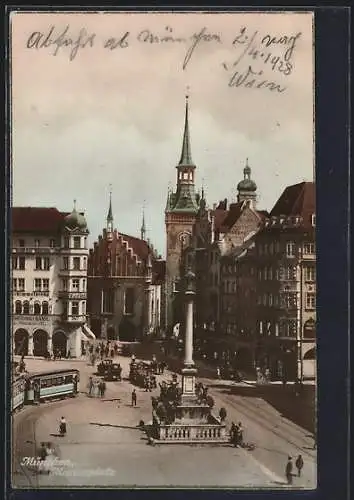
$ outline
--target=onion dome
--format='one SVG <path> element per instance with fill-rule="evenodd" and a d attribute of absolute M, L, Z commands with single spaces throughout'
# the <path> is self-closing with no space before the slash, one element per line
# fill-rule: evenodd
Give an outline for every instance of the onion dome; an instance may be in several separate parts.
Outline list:
<path fill-rule="evenodd" d="M 78 229 L 83 230 L 87 230 L 87 223 L 85 217 L 76 210 L 76 200 L 74 200 L 74 207 L 71 213 L 67 215 L 64 219 L 64 226 L 71 230 Z"/>
<path fill-rule="evenodd" d="M 238 191 L 243 191 L 254 192 L 257 190 L 257 186 L 255 182 L 251 179 L 251 169 L 248 164 L 248 160 L 247 158 L 245 168 L 243 169 L 244 175 L 244 179 L 239 182 L 237 186 Z"/>

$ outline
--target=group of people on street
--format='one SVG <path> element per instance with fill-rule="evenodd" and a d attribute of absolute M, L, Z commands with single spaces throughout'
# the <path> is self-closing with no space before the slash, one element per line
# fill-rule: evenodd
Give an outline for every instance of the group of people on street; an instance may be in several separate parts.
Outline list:
<path fill-rule="evenodd" d="M 88 352 L 90 356 L 95 355 L 96 359 L 99 358 L 103 359 L 104 358 L 109 358 L 109 357 L 113 358 L 117 356 L 118 355 L 119 347 L 117 342 L 108 340 L 109 341 L 102 341 L 95 346 L 91 344 L 88 349 Z"/>
<path fill-rule="evenodd" d="M 294 474 L 293 470 L 294 470 L 292 457 L 290 456 L 289 455 L 285 470 L 285 474 L 287 481 L 287 482 L 290 486 L 293 482 L 293 477 L 297 475 L 297 477 L 300 477 L 304 465 L 304 461 L 303 460 L 302 455 L 298 455 L 298 456 L 295 462 L 295 466 L 297 470 L 297 474 Z"/>
<path fill-rule="evenodd" d="M 105 396 L 106 388 L 106 384 L 104 380 L 97 379 L 93 379 L 93 377 L 89 377 L 88 388 L 88 395 L 91 397 L 103 397 Z"/>

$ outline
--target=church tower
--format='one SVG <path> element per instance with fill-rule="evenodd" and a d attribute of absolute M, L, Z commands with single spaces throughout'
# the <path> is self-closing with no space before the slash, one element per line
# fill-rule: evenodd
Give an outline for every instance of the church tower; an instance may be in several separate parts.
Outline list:
<path fill-rule="evenodd" d="M 180 261 L 182 251 L 189 243 L 192 236 L 194 223 L 199 209 L 198 197 L 195 192 L 195 174 L 196 166 L 192 160 L 189 127 L 189 95 L 186 96 L 184 130 L 181 155 L 180 160 L 176 168 L 177 175 L 176 190 L 168 193 L 165 214 L 166 238 L 166 320 L 167 329 L 173 327 L 175 320 L 173 317 L 173 304 L 175 284 L 179 277 Z"/>
<path fill-rule="evenodd" d="M 251 179 L 251 169 L 248 163 L 248 157 L 246 160 L 246 164 L 243 170 L 244 175 L 244 179 L 239 182 L 237 187 L 238 193 L 237 198 L 237 202 L 251 201 L 254 208 L 255 208 L 257 199 L 257 193 L 256 195 L 257 187 L 256 183 Z"/>

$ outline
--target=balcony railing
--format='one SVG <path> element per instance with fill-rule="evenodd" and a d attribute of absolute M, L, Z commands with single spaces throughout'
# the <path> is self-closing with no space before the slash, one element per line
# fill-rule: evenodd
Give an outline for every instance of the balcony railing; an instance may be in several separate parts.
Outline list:
<path fill-rule="evenodd" d="M 15 296 L 31 297 L 32 296 L 44 296 L 48 297 L 50 292 L 47 290 L 38 291 L 38 290 L 30 292 L 22 290 L 18 290 L 14 289 L 13 288 L 12 293 Z"/>
<path fill-rule="evenodd" d="M 13 247 L 12 249 L 12 253 L 21 254 L 25 253 L 26 254 L 36 254 L 40 253 L 45 254 L 51 253 L 51 254 L 55 253 L 59 251 L 59 247 L 53 247 L 45 246 L 39 247 L 32 246 L 28 247 Z"/>
<path fill-rule="evenodd" d="M 59 298 L 76 299 L 86 299 L 87 295 L 87 293 L 86 292 L 68 291 L 63 290 L 58 293 Z"/>
<path fill-rule="evenodd" d="M 81 268 L 62 268 L 59 270 L 59 274 L 65 274 L 73 272 L 87 272 L 87 269 Z"/>
<path fill-rule="evenodd" d="M 20 314 L 14 313 L 12 317 L 15 322 L 16 320 L 16 326 L 31 324 L 40 325 L 48 325 L 54 320 L 52 319 L 56 319 L 55 316 L 49 315 L 44 315 L 24 314 Z"/>
<path fill-rule="evenodd" d="M 70 315 L 63 313 L 61 317 L 62 321 L 72 323 L 82 323 L 86 321 L 86 315 Z"/>

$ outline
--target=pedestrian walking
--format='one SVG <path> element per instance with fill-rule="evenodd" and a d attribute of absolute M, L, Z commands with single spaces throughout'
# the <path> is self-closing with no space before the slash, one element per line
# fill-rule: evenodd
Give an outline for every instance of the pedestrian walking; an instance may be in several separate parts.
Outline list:
<path fill-rule="evenodd" d="M 102 397 L 106 396 L 105 395 L 106 389 L 106 385 L 105 381 L 102 381 Z"/>
<path fill-rule="evenodd" d="M 93 381 L 92 377 L 89 377 L 88 388 L 88 392 L 89 396 L 92 396 L 93 386 Z"/>
<path fill-rule="evenodd" d="M 292 457 L 290 456 L 289 455 L 288 460 L 286 465 L 285 474 L 286 478 L 289 485 L 293 483 L 293 468 Z"/>
<path fill-rule="evenodd" d="M 132 406 L 136 406 L 137 404 L 137 397 L 135 388 L 134 388 L 131 395 Z"/>
<path fill-rule="evenodd" d="M 44 441 L 43 443 L 42 441 L 41 446 L 41 447 L 39 451 L 39 457 L 42 462 L 46 460 L 48 454 L 47 451 Z"/>
<path fill-rule="evenodd" d="M 237 426 L 237 444 L 241 446 L 242 446 L 243 442 L 243 429 L 242 424 L 240 421 Z"/>
<path fill-rule="evenodd" d="M 111 358 L 114 358 L 115 354 L 115 352 L 113 348 L 112 348 L 110 352 Z"/>
<path fill-rule="evenodd" d="M 301 455 L 298 455 L 298 456 L 296 460 L 295 465 L 297 469 L 298 473 L 298 477 L 299 477 L 301 476 L 301 472 L 304 464 L 303 459 Z"/>
<path fill-rule="evenodd" d="M 103 395 L 103 383 L 101 380 L 98 385 L 99 395 L 101 398 Z"/>
<path fill-rule="evenodd" d="M 60 436 L 65 436 L 67 431 L 67 425 L 65 417 L 61 417 L 59 425 L 59 432 Z"/>

